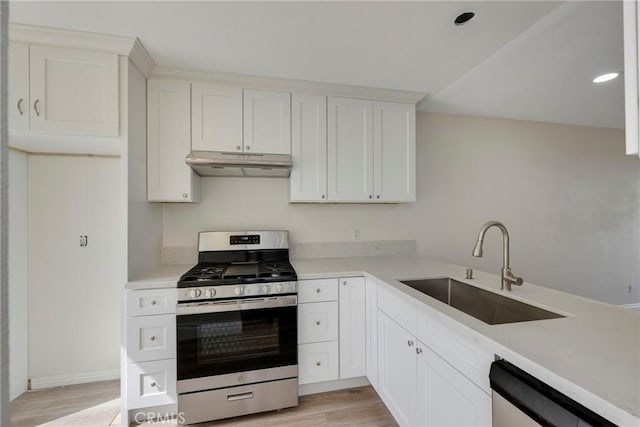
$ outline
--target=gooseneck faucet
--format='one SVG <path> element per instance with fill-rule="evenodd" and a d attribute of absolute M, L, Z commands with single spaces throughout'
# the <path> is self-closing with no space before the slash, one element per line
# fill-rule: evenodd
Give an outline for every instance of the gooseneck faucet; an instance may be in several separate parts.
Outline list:
<path fill-rule="evenodd" d="M 510 268 L 509 241 L 509 235 L 505 226 L 501 223 L 497 221 L 489 221 L 481 227 L 473 252 L 474 257 L 483 257 L 483 249 L 482 249 L 485 236 L 488 229 L 495 226 L 502 232 L 503 240 L 503 264 L 501 272 L 501 290 L 511 291 L 511 286 L 514 285 L 521 286 L 523 283 L 523 279 L 514 275 Z"/>

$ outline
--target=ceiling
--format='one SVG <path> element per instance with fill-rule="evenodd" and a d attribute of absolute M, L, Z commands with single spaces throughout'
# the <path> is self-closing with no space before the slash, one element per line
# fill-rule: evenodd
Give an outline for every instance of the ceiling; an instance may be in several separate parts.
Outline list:
<path fill-rule="evenodd" d="M 429 95 L 418 105 L 423 110 L 622 128 L 624 124 L 622 79 L 597 87 L 590 80 L 602 70 L 622 70 L 622 15 L 620 2 L 554 2 L 534 1 L 348 2 L 215 2 L 157 1 L 102 2 L 90 1 L 56 2 L 13 1 L 10 5 L 10 21 L 16 22 L 139 37 L 159 67 L 227 72 L 422 92 Z M 465 26 L 457 27 L 452 23 L 457 14 L 473 10 L 477 16 Z"/>

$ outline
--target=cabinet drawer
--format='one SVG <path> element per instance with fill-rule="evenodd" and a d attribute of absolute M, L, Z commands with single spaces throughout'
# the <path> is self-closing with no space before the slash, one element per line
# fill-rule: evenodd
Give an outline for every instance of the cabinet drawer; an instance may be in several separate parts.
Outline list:
<path fill-rule="evenodd" d="M 152 289 L 150 290 L 131 290 L 127 291 L 127 316 L 139 316 L 172 313 L 176 313 L 177 293 L 177 289 Z"/>
<path fill-rule="evenodd" d="M 314 280 L 302 280 L 298 281 L 298 302 L 301 303 L 315 302 L 332 301 L 337 301 L 338 297 L 338 279 L 318 279 Z"/>
<path fill-rule="evenodd" d="M 409 299 L 409 297 L 403 297 L 399 291 L 394 291 L 387 286 L 382 284 L 378 286 L 378 308 L 403 327 L 413 335 L 416 335 L 416 307 Z"/>
<path fill-rule="evenodd" d="M 136 317 L 127 319 L 127 356 L 129 362 L 139 362 L 163 359 L 176 357 L 176 317 L 173 313 L 167 315 L 147 316 Z"/>
<path fill-rule="evenodd" d="M 490 394 L 489 374 L 490 366 L 494 358 L 494 354 L 486 350 L 478 343 L 470 333 L 466 334 L 463 330 L 457 329 L 453 331 L 438 322 L 426 312 L 420 310 L 418 314 L 417 329 L 417 338 L 424 343 L 433 351 L 486 392 Z"/>
<path fill-rule="evenodd" d="M 337 340 L 329 342 L 304 344 L 299 345 L 299 384 L 306 384 L 325 381 L 337 380 L 339 376 L 339 349 Z"/>
<path fill-rule="evenodd" d="M 338 302 L 324 302 L 322 303 L 314 303 L 300 304 L 298 307 L 298 344 L 338 340 Z"/>
<path fill-rule="evenodd" d="M 131 409 L 177 403 L 176 385 L 177 381 L 177 370 L 176 359 L 170 359 L 140 363 L 131 363 L 127 365 L 127 390 L 128 408 Z"/>

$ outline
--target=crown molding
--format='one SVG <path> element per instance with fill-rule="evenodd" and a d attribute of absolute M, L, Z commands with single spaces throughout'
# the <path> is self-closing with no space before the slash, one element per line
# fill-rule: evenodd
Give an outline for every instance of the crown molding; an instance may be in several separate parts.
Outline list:
<path fill-rule="evenodd" d="M 317 95 L 346 97 L 415 104 L 426 96 L 427 93 L 378 88 L 318 82 L 304 80 L 279 78 L 222 72 L 192 71 L 162 68 L 155 68 L 149 78 L 158 79 L 177 79 L 212 83 L 224 86 L 263 90 L 286 91 Z"/>
<path fill-rule="evenodd" d="M 138 38 L 90 32 L 16 23 L 9 23 L 9 41 L 14 42 L 19 42 L 68 48 L 74 48 L 109 52 L 129 57 L 136 66 L 146 77 L 150 76 L 151 72 L 156 65 Z"/>

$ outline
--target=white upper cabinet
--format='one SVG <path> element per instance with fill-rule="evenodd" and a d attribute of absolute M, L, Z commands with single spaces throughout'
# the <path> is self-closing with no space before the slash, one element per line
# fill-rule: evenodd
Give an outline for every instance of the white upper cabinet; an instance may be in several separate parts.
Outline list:
<path fill-rule="evenodd" d="M 191 146 L 193 150 L 210 151 L 220 151 L 231 152 L 242 151 L 243 139 L 242 135 L 243 123 L 243 90 L 239 88 L 234 88 L 219 86 L 203 83 L 192 83 L 192 137 Z"/>
<path fill-rule="evenodd" d="M 322 96 L 292 94 L 292 147 L 291 151 L 293 162 L 290 181 L 290 199 L 303 202 L 322 201 L 326 200 L 327 190 L 327 122 L 326 116 L 327 98 Z"/>
<path fill-rule="evenodd" d="M 375 201 L 390 202 L 408 202 L 416 200 L 415 186 L 416 182 L 416 135 L 415 122 L 416 116 L 414 104 L 409 104 L 375 101 L 373 105 L 374 117 L 373 145 L 374 173 L 374 193 Z"/>
<path fill-rule="evenodd" d="M 638 1 L 628 0 L 623 2 L 624 36 L 624 57 L 625 101 L 626 121 L 625 125 L 626 135 L 626 153 L 630 155 L 638 155 L 640 151 L 640 37 L 640 7 Z"/>
<path fill-rule="evenodd" d="M 29 99 L 29 47 L 28 43 L 12 42 L 9 43 L 8 84 L 8 102 L 7 109 L 10 129 L 25 131 L 29 129 L 30 100 Z"/>
<path fill-rule="evenodd" d="M 29 109 L 30 113 L 30 130 L 35 132 L 103 136 L 117 136 L 119 132 L 118 125 L 118 54 L 48 46 L 30 45 L 29 83 L 30 87 Z"/>
<path fill-rule="evenodd" d="M 287 92 L 275 92 L 244 89 L 244 152 L 251 153 L 291 154 L 291 94 Z"/>
<path fill-rule="evenodd" d="M 373 105 L 371 101 L 344 98 L 328 97 L 328 197 L 330 201 L 359 202 L 369 201 L 373 199 L 373 139 L 372 133 Z"/>
<path fill-rule="evenodd" d="M 339 333 L 340 345 L 340 378 L 343 379 L 349 378 L 366 376 L 366 338 L 365 315 L 366 310 L 365 303 L 365 277 L 339 278 L 339 303 L 340 325 Z"/>
<path fill-rule="evenodd" d="M 185 158 L 191 147 L 191 119 L 190 115 L 191 99 L 191 86 L 189 82 L 176 80 L 149 80 L 147 87 L 147 108 L 148 142 L 147 149 L 148 163 L 147 167 L 148 177 L 148 200 L 166 202 L 193 202 L 198 200 L 198 186 L 199 180 L 190 167 L 186 165 Z"/>

